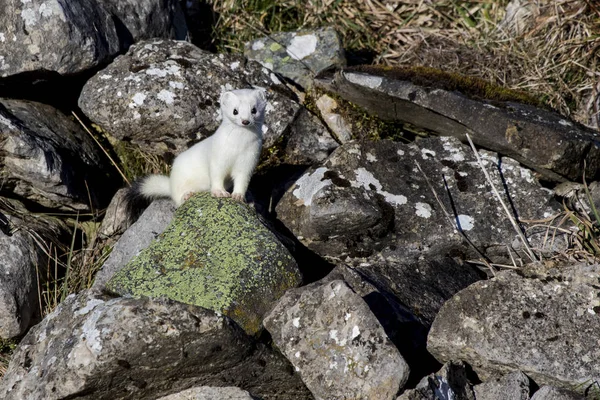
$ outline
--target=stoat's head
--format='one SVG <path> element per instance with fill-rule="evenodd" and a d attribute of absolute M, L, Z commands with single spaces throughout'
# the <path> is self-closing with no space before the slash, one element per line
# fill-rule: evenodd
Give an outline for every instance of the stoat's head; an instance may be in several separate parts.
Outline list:
<path fill-rule="evenodd" d="M 260 131 L 264 118 L 265 110 L 267 102 L 266 98 L 265 91 L 261 89 L 240 89 L 222 93 L 220 101 L 222 117 L 239 126 L 244 127 L 256 127 Z"/>

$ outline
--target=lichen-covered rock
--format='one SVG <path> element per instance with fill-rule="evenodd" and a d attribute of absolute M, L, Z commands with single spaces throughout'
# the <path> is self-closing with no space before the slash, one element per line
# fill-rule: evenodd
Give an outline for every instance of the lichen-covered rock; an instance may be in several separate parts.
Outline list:
<path fill-rule="evenodd" d="M 307 89 L 311 88 L 314 76 L 324 70 L 335 67 L 344 67 L 346 62 L 341 41 L 336 31 L 330 27 L 310 31 L 286 32 L 271 33 L 268 37 L 259 38 L 245 45 L 244 55 L 251 60 L 256 60 L 268 69 L 280 74 Z"/>
<path fill-rule="evenodd" d="M 588 179 L 595 179 L 600 176 L 600 146 L 598 133 L 566 119 L 558 114 L 527 105 L 509 101 L 479 99 L 483 96 L 494 95 L 494 90 L 480 81 L 464 88 L 439 71 L 406 71 L 401 69 L 372 67 L 359 67 L 355 70 L 347 70 L 337 73 L 333 79 L 324 78 L 318 81 L 320 88 L 330 91 L 380 117 L 385 120 L 403 121 L 443 136 L 453 136 L 465 141 L 465 132 L 469 133 L 475 144 L 512 158 L 536 170 L 548 180 L 561 181 L 568 180 L 581 181 L 583 171 Z M 469 96 L 459 93 L 461 89 L 465 91 L 477 89 L 482 92 Z"/>
<path fill-rule="evenodd" d="M 473 388 L 477 400 L 503 400 L 507 399 L 522 400 L 529 400 L 530 396 L 529 388 L 531 383 L 526 375 L 519 371 L 515 371 L 505 375 L 497 379 L 490 380 L 475 386 Z"/>
<path fill-rule="evenodd" d="M 163 299 L 158 300 L 125 298 L 111 298 L 86 291 L 76 296 L 71 295 L 39 324 L 30 330 L 16 349 L 7 371 L 0 384 L 0 398 L 7 400 L 39 399 L 52 400 L 75 398 L 86 400 L 149 400 L 196 386 L 215 386 L 219 385 L 238 386 L 251 391 L 262 398 L 288 400 L 309 399 L 310 395 L 297 376 L 290 372 L 290 366 L 284 358 L 249 337 L 228 318 L 208 310 Z"/>
<path fill-rule="evenodd" d="M 323 256 L 340 257 L 365 257 L 380 253 L 383 258 L 392 256 L 399 261 L 412 262 L 427 254 L 469 254 L 478 257 L 459 230 L 482 252 L 491 257 L 499 254 L 507 256 L 505 247 L 509 246 L 518 251 L 522 247 L 503 209 L 491 190 L 469 147 L 462 144 L 453 137 L 423 139 L 409 145 L 386 140 L 361 142 L 353 141 L 340 146 L 325 162 L 310 169 L 290 187 L 276 207 L 278 218 L 308 247 Z M 495 185 L 502 193 L 505 203 L 513 206 L 520 219 L 538 220 L 560 212 L 560 206 L 553 200 L 551 192 L 543 188 L 531 172 L 515 161 L 507 158 L 499 158 L 497 154 L 481 151 L 482 160 Z M 527 229 L 528 238 L 533 246 L 549 253 L 564 249 L 558 241 L 545 241 L 546 228 Z"/>
<path fill-rule="evenodd" d="M 225 400 L 223 399 L 232 400 L 251 400 L 255 399 L 248 392 L 235 387 L 213 387 L 203 386 L 201 387 L 188 389 L 178 393 L 159 398 L 158 400 Z"/>
<path fill-rule="evenodd" d="M 35 0 L 22 1 L 0 0 L 0 8 L 3 12 L 0 16 L 0 76 L 4 77 L 25 72 L 41 72 L 53 71 L 63 74 L 75 74 L 104 64 L 121 51 L 126 50 L 133 41 L 143 38 L 159 37 L 184 39 L 186 30 L 184 21 L 177 17 L 181 11 L 176 0 L 125 1 L 121 0 L 79 1 L 57 0 L 53 1 Z"/>
<path fill-rule="evenodd" d="M 18 230 L 12 232 L 0 233 L 0 294 L 0 338 L 5 339 L 22 335 L 28 327 L 35 312 L 39 308 L 36 272 L 36 266 L 41 267 L 45 264 L 46 257 L 42 254 L 42 250 L 37 244 L 26 229 Z M 20 221 L 0 213 L 7 225 L 18 226 Z"/>
<path fill-rule="evenodd" d="M 264 321 L 266 327 L 271 334 L 274 342 L 296 368 L 305 383 L 317 399 L 393 399 L 408 378 L 409 368 L 405 361 L 386 335 L 383 329 L 364 301 L 341 280 L 335 280 L 327 283 L 317 283 L 301 288 L 288 291 Z"/>
<path fill-rule="evenodd" d="M 597 333 L 600 329 L 600 301 L 598 294 L 599 265 L 578 265 L 558 264 L 555 268 L 533 267 L 517 272 L 502 272 L 492 279 L 475 283 L 458 293 L 442 307 L 431 328 L 428 339 L 428 350 L 440 361 L 460 359 L 468 362 L 483 380 L 517 369 L 526 374 L 539 385 L 551 385 L 581 392 L 589 385 L 600 379 L 600 349 L 597 342 Z"/>
<path fill-rule="evenodd" d="M 119 185 L 119 180 L 113 174 L 114 169 L 90 136 L 83 131 L 80 126 L 59 111 L 48 105 L 29 101 L 20 100 L 0 99 L 0 173 L 2 177 L 2 191 L 11 192 L 11 197 L 17 196 L 44 207 L 67 210 L 86 210 L 104 207 L 108 204 L 113 188 Z"/>
<path fill-rule="evenodd" d="M 343 144 L 351 140 L 353 136 L 352 131 L 352 126 L 343 115 L 338 112 L 335 112 L 339 106 L 335 99 L 325 94 L 319 97 L 316 101 L 315 104 L 319 111 L 322 118 L 337 139 L 339 141 Z"/>
<path fill-rule="evenodd" d="M 584 400 L 585 397 L 574 392 L 569 391 L 551 386 L 543 386 L 532 395 L 531 400 Z"/>
<path fill-rule="evenodd" d="M 170 224 L 175 212 L 175 207 L 172 201 L 164 199 L 152 202 L 135 223 L 128 228 L 117 242 L 113 248 L 110 255 L 96 275 L 93 287 L 97 289 L 103 289 L 112 276 L 123 267 L 135 256 L 150 245 L 167 227 Z"/>
<path fill-rule="evenodd" d="M 262 319 L 287 289 L 298 286 L 301 282 L 301 276 L 295 261 L 284 246 L 279 242 L 274 234 L 262 224 L 254 211 L 246 205 L 230 199 L 214 199 L 207 193 L 199 193 L 179 207 L 171 224 L 152 245 L 143 251 L 113 276 L 107 285 L 109 289 L 121 294 L 156 297 L 164 296 L 175 300 L 208 308 L 228 315 L 249 333 L 256 334 L 262 327 Z"/>
<path fill-rule="evenodd" d="M 408 390 L 396 399 L 398 400 L 437 400 L 441 399 L 446 400 L 480 400 L 480 397 L 475 397 L 468 378 L 465 363 L 460 362 L 451 362 L 447 363 L 437 372 L 424 377 L 418 384 L 415 389 Z M 504 399 L 514 399 L 508 396 Z"/>
<path fill-rule="evenodd" d="M 284 154 L 284 162 L 293 165 L 310 165 L 324 161 L 339 145 L 332 137 L 325 126 L 320 121 L 320 120 L 306 109 L 301 109 L 295 121 L 291 124 L 290 129 L 289 137 L 285 145 Z"/>
<path fill-rule="evenodd" d="M 255 62 L 245 63 L 243 57 L 232 55 L 217 55 L 201 50 L 188 42 L 167 40 L 141 41 L 132 46 L 126 55 L 119 57 L 105 69 L 99 72 L 86 83 L 79 99 L 79 105 L 86 115 L 111 135 L 120 140 L 127 140 L 142 147 L 144 151 L 162 155 L 166 153 L 177 154 L 199 140 L 212 134 L 220 124 L 219 100 L 221 93 L 227 90 L 243 88 L 252 85 L 267 88 L 273 87 L 279 90 L 267 90 L 268 104 L 263 128 L 264 146 L 270 148 L 294 119 L 300 105 L 282 93 L 287 93 L 285 86 L 275 83 L 269 76 L 268 71 Z"/>

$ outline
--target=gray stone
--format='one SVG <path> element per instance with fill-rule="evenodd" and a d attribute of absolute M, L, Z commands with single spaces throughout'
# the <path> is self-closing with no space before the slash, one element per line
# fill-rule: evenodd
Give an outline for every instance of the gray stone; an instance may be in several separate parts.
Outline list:
<path fill-rule="evenodd" d="M 0 268 L 0 338 L 4 339 L 16 337 L 23 334 L 29 326 L 35 312 L 39 310 L 36 270 L 36 266 L 42 269 L 46 264 L 46 258 L 43 254 L 41 247 L 35 243 L 31 234 L 26 229 L 14 229 L 14 232 L 8 234 L 0 232 L 0 258 L 2 262 Z M 15 228 L 22 223 L 15 218 L 1 214 L 9 225 Z"/>
<path fill-rule="evenodd" d="M 80 126 L 53 107 L 39 103 L 21 100 L 0 99 L 0 173 L 3 178 L 2 189 L 11 192 L 15 195 L 45 207 L 66 210 L 87 210 L 106 206 L 110 200 L 111 190 L 120 183 L 112 174 L 113 168 L 89 135 L 82 130 Z"/>
<path fill-rule="evenodd" d="M 96 275 L 93 287 L 100 290 L 104 288 L 107 282 L 111 279 L 114 274 L 122 268 L 135 256 L 150 245 L 167 227 L 170 223 L 175 212 L 175 207 L 171 200 L 157 200 L 151 204 L 134 224 L 125 231 L 112 250 L 110 255 Z"/>
<path fill-rule="evenodd" d="M 188 389 L 176 394 L 172 394 L 158 399 L 156 400 L 221 400 L 225 399 L 230 400 L 253 400 L 254 398 L 248 392 L 235 387 L 212 387 L 205 386 L 201 387 Z"/>
<path fill-rule="evenodd" d="M 0 7 L 3 11 L 0 20 L 0 76 L 4 77 L 24 72 L 42 72 L 53 71 L 62 74 L 76 74 L 106 63 L 121 51 L 125 51 L 135 40 L 153 37 L 184 38 L 186 33 L 185 23 L 179 15 L 181 11 L 176 0 L 165 0 L 133 1 L 111 0 L 72 2 L 65 0 L 57 0 L 49 3 L 43 0 L 19 1 L 1 0 Z"/>
<path fill-rule="evenodd" d="M 306 109 L 301 109 L 296 120 L 292 124 L 290 128 L 289 139 L 285 145 L 284 154 L 284 162 L 295 165 L 311 165 L 325 160 L 339 145 L 332 137 L 325 126 L 320 121 L 320 120 Z"/>
<path fill-rule="evenodd" d="M 468 380 L 465 364 L 459 361 L 446 363 L 437 373 L 431 374 L 423 378 L 415 388 L 404 392 L 397 400 L 475 400 L 475 396 Z M 514 399 L 511 397 L 506 397 L 504 399 Z"/>
<path fill-rule="evenodd" d="M 384 259 L 390 257 L 404 263 L 412 263 L 426 255 L 460 253 L 479 259 L 481 255 L 470 247 L 465 237 L 482 253 L 503 262 L 509 257 L 506 250 L 508 245 L 527 259 L 505 212 L 491 190 L 469 147 L 461 144 L 456 138 L 445 137 L 424 139 L 410 144 L 406 144 L 384 140 L 377 141 L 349 142 L 337 148 L 325 162 L 308 170 L 290 187 L 276 207 L 278 218 L 308 247 L 322 256 L 337 257 L 341 259 L 366 257 L 380 253 Z M 541 186 L 531 171 L 508 158 L 499 158 L 497 154 L 481 151 L 482 161 L 507 205 L 512 205 L 511 215 L 518 213 L 520 220 L 539 220 L 560 212 L 560 206 L 553 200 L 552 193 Z M 547 255 L 566 249 L 567 243 L 560 234 L 554 242 L 545 241 L 546 229 L 542 227 L 530 227 L 526 233 L 532 246 Z"/>
<path fill-rule="evenodd" d="M 262 328 L 262 319 L 287 289 L 298 286 L 301 282 L 301 275 L 295 260 L 272 232 L 262 223 L 253 208 L 229 198 L 213 198 L 209 193 L 197 193 L 178 208 L 171 224 L 150 246 L 133 259 L 122 269 L 115 273 L 107 285 L 108 289 L 117 293 L 139 296 L 159 297 L 163 296 L 186 303 L 202 306 L 229 316 L 250 334 L 257 334 Z"/>
<path fill-rule="evenodd" d="M 516 400 L 529 400 L 529 390 L 530 382 L 528 377 L 520 371 L 516 371 L 505 375 L 498 379 L 491 380 L 475 386 L 473 388 L 477 400 L 503 400 L 507 399 Z"/>
<path fill-rule="evenodd" d="M 568 120 L 557 114 L 524 104 L 509 102 L 477 100 L 474 96 L 468 97 L 456 91 L 451 82 L 441 81 L 437 84 L 449 89 L 412 83 L 401 70 L 366 67 L 337 73 L 333 80 L 325 78 L 319 81 L 319 87 L 337 94 L 385 120 L 399 120 L 436 133 L 443 136 L 454 136 L 465 141 L 465 133 L 469 133 L 475 144 L 512 158 L 536 170 L 548 180 L 561 181 L 568 180 L 581 181 L 584 161 L 586 176 L 591 180 L 600 176 L 600 144 L 598 132 Z"/>
<path fill-rule="evenodd" d="M 335 67 L 343 67 L 346 63 L 344 52 L 340 38 L 333 28 L 328 27 L 323 29 L 305 31 L 272 33 L 267 37 L 259 38 L 245 45 L 244 55 L 251 60 L 256 60 L 268 69 L 280 74 L 307 89 L 311 88 L 314 76 L 324 70 Z"/>
<path fill-rule="evenodd" d="M 315 104 L 319 111 L 323 119 L 338 141 L 343 144 L 351 140 L 352 138 L 352 126 L 342 114 L 335 112 L 338 108 L 338 104 L 335 99 L 325 94 L 321 96 L 317 99 Z"/>
<path fill-rule="evenodd" d="M 158 300 L 125 298 L 110 298 L 85 291 L 76 296 L 71 295 L 40 323 L 30 330 L 16 349 L 8 369 L 0 384 L 0 398 L 7 400 L 40 399 L 50 400 L 72 398 L 91 400 L 150 400 L 196 386 L 238 386 L 266 399 L 311 399 L 310 395 L 297 376 L 290 371 L 290 365 L 279 355 L 253 340 L 228 318 L 205 309 L 162 299 Z"/>
<path fill-rule="evenodd" d="M 532 266 L 517 272 L 508 271 L 499 273 L 492 279 L 475 283 L 458 293 L 442 307 L 431 328 L 428 339 L 428 350 L 440 361 L 459 359 L 469 363 L 482 380 L 517 369 L 524 372 L 539 385 L 550 385 L 580 392 L 600 378 L 600 366 L 596 361 L 600 356 L 596 338 L 600 327 L 600 301 L 598 294 L 599 265 L 582 265 L 556 264 L 555 268 L 539 266 Z"/>
<path fill-rule="evenodd" d="M 393 346 L 383 329 L 364 301 L 341 280 L 335 280 L 327 283 L 317 283 L 301 288 L 288 291 L 264 321 L 265 326 L 271 334 L 274 342 L 296 368 L 304 382 L 317 399 L 345 399 L 349 398 L 382 399 L 393 399 L 408 378 L 409 368 L 397 349 Z"/>
<path fill-rule="evenodd" d="M 543 386 L 532 395 L 531 400 L 584 400 L 585 397 L 573 392 L 551 386 Z"/>
<path fill-rule="evenodd" d="M 250 85 L 274 89 L 267 91 L 268 104 L 263 129 L 264 147 L 272 146 L 295 118 L 300 105 L 282 93 L 290 93 L 284 85 L 274 83 L 265 69 L 255 62 L 245 63 L 241 56 L 214 54 L 201 50 L 187 42 L 167 40 L 141 41 L 132 46 L 126 55 L 118 57 L 113 63 L 90 79 L 83 88 L 78 105 L 88 117 L 117 139 L 130 141 L 148 152 L 162 155 L 169 154 L 174 155 L 186 149 L 200 139 L 211 135 L 220 124 L 219 101 L 221 93 L 227 90 L 243 88 Z"/>

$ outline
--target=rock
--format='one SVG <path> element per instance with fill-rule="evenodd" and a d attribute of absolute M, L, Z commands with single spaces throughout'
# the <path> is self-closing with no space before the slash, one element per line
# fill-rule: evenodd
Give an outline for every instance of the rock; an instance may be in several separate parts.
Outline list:
<path fill-rule="evenodd" d="M 128 228 L 128 219 L 125 201 L 125 197 L 127 189 L 123 188 L 118 190 L 113 197 L 106 211 L 98 232 L 99 236 L 106 238 L 123 233 Z"/>
<path fill-rule="evenodd" d="M 532 395 L 531 400 L 584 400 L 584 397 L 572 392 L 550 386 L 543 386 Z"/>
<path fill-rule="evenodd" d="M 316 105 L 322 117 L 329 128 L 334 134 L 338 141 L 343 144 L 351 140 L 352 138 L 352 127 L 341 114 L 333 112 L 338 108 L 337 102 L 331 97 L 327 95 L 321 95 L 316 101 Z"/>
<path fill-rule="evenodd" d="M 482 253 L 503 262 L 508 258 L 507 245 L 525 257 L 513 226 L 508 222 L 505 212 L 491 192 L 489 186 L 470 149 L 453 137 L 423 139 L 408 145 L 387 140 L 358 142 L 352 141 L 341 146 L 323 163 L 308 170 L 290 187 L 276 207 L 278 218 L 308 247 L 322 256 L 335 257 L 342 259 L 367 257 L 381 253 L 382 258 L 392 257 L 403 263 L 413 263 L 420 258 L 430 255 L 463 254 L 480 259 Z M 532 173 L 513 160 L 492 153 L 480 151 L 483 163 L 504 198 L 521 220 L 538 220 L 560 212 L 560 206 L 553 200 L 551 192 L 542 187 Z M 566 245 L 557 240 L 551 244 L 545 239 L 546 229 L 532 227 L 527 232 L 529 243 L 549 255 L 564 250 Z M 431 186 L 435 189 L 442 207 L 432 192 Z"/>
<path fill-rule="evenodd" d="M 475 396 L 469 382 L 466 369 L 465 364 L 459 361 L 446 363 L 441 370 L 436 373 L 428 375 L 421 380 L 415 389 L 405 391 L 397 400 L 434 400 L 443 399 L 448 400 L 452 399 L 457 400 L 475 400 Z M 514 399 L 511 397 L 504 397 L 507 399 Z M 478 396 L 476 400 L 480 400 Z"/>
<path fill-rule="evenodd" d="M 341 41 L 336 31 L 330 27 L 315 30 L 292 32 L 282 32 L 272 33 L 267 37 L 259 38 L 245 45 L 244 55 L 249 59 L 257 61 L 267 68 L 289 79 L 307 89 L 312 87 L 313 78 L 322 71 L 332 68 L 345 66 L 346 62 Z"/>
<path fill-rule="evenodd" d="M 200 139 L 211 135 L 220 124 L 219 101 L 221 93 L 227 90 L 254 86 L 276 89 L 267 91 L 268 104 L 263 132 L 265 148 L 272 146 L 293 120 L 300 106 L 297 102 L 279 92 L 286 93 L 286 88 L 273 82 L 264 68 L 255 62 L 244 63 L 244 59 L 239 56 L 208 53 L 187 42 L 167 40 L 142 41 L 131 47 L 127 54 L 118 58 L 86 83 L 79 99 L 79 106 L 88 117 L 117 139 L 130 141 L 149 153 L 174 155 L 186 149 Z"/>
<path fill-rule="evenodd" d="M 440 361 L 459 359 L 469 363 L 481 379 L 485 380 L 492 376 L 509 372 L 516 369 L 524 372 L 539 385 L 550 385 L 580 392 L 600 377 L 600 366 L 596 361 L 600 356 L 595 333 L 600 329 L 600 300 L 597 295 L 600 265 L 558 264 L 553 268 L 533 267 L 515 272 L 511 271 L 502 272 L 490 280 L 475 283 L 458 293 L 442 307 L 431 328 L 428 339 L 428 350 Z"/>
<path fill-rule="evenodd" d="M 589 180 L 600 177 L 600 146 L 597 132 L 565 119 L 558 114 L 515 102 L 500 100 L 476 100 L 480 92 L 493 92 L 494 88 L 484 81 L 471 80 L 471 87 L 457 87 L 454 76 L 436 70 L 402 69 L 388 69 L 376 67 L 359 67 L 335 74 L 333 80 L 325 78 L 318 81 L 318 87 L 330 91 L 376 115 L 385 120 L 399 120 L 444 136 L 454 136 L 465 141 L 465 132 L 469 133 L 475 144 L 512 158 L 537 171 L 547 180 L 558 181 L 570 180 L 581 181 L 583 171 Z M 459 89 L 475 91 L 469 96 L 458 93 Z"/>
<path fill-rule="evenodd" d="M 296 119 L 290 127 L 289 139 L 285 145 L 284 154 L 284 162 L 295 165 L 312 165 L 324 161 L 339 145 L 332 137 L 324 126 L 317 117 L 305 109 L 301 109 Z"/>
<path fill-rule="evenodd" d="M 157 200 L 152 203 L 144 212 L 137 221 L 126 230 L 113 248 L 110 255 L 96 275 L 93 288 L 101 290 L 105 288 L 107 282 L 134 257 L 151 244 L 170 224 L 175 212 L 175 207 L 172 201 L 168 200 Z"/>
<path fill-rule="evenodd" d="M 368 399 L 392 399 L 407 380 L 409 372 L 408 366 L 398 351 L 392 344 L 381 326 L 364 301 L 340 279 L 323 284 L 317 283 L 301 288 L 288 291 L 271 312 L 264 320 L 265 326 L 272 336 L 274 342 L 296 368 L 304 382 L 316 398 L 329 399 L 363 398 Z"/>
<path fill-rule="evenodd" d="M 98 3 L 112 15 L 120 43 L 120 50 L 126 51 L 133 43 L 148 39 L 159 38 L 185 40 L 188 32 L 184 15 L 178 0 L 149 0 L 141 2 L 134 0 L 98 0 Z"/>
<path fill-rule="evenodd" d="M 181 12 L 176 0 L 153 0 L 141 2 L 131 1 L 102 0 L 97 2 L 68 2 L 64 0 L 57 0 L 49 3 L 42 0 L 35 0 L 20 2 L 1 0 L 0 8 L 4 11 L 0 17 L 0 76 L 4 77 L 25 72 L 37 72 L 41 73 L 51 71 L 61 74 L 77 74 L 108 62 L 121 51 L 125 51 L 134 40 L 152 37 L 185 38 L 185 23 L 175 17 Z"/>
<path fill-rule="evenodd" d="M 176 394 L 169 395 L 156 400 L 220 400 L 224 399 L 233 400 L 253 400 L 254 398 L 247 392 L 235 387 L 213 387 L 204 386 L 196 388 L 188 389 Z"/>
<path fill-rule="evenodd" d="M 262 319 L 287 289 L 298 286 L 301 282 L 301 276 L 295 261 L 273 233 L 262 224 L 253 209 L 231 199 L 214 199 L 207 193 L 199 193 L 179 207 L 171 224 L 150 247 L 143 251 L 113 276 L 107 285 L 108 289 L 123 295 L 158 297 L 162 296 L 186 303 L 202 306 L 229 316 L 250 334 L 254 334 L 262 330 Z"/>
<path fill-rule="evenodd" d="M 477 400 L 503 400 L 507 399 L 522 400 L 529 400 L 529 390 L 530 382 L 528 377 L 520 371 L 516 371 L 500 377 L 502 378 L 493 380 L 477 385 L 473 388 Z"/>
<path fill-rule="evenodd" d="M 87 210 L 104 207 L 110 199 L 111 189 L 118 185 L 118 179 L 112 175 L 112 167 L 92 138 L 87 134 L 74 122 L 53 107 L 39 103 L 20 100 L 0 99 L 0 172 L 3 177 L 2 191 L 11 193 L 11 197 L 17 196 L 44 207 L 65 210 Z"/>
<path fill-rule="evenodd" d="M 2 260 L 2 266 L 0 270 L 0 339 L 14 338 L 21 335 L 25 332 L 33 318 L 35 313 L 39 311 L 36 266 L 41 267 L 46 265 L 46 259 L 40 246 L 36 244 L 27 229 L 11 229 L 15 231 L 0 232 L 0 260 Z M 22 224 L 18 219 L 2 214 L 3 218 L 8 225 L 15 228 Z"/>
<path fill-rule="evenodd" d="M 76 296 L 72 294 L 39 324 L 30 330 L 16 349 L 7 372 L 0 383 L 0 398 L 7 400 L 38 399 L 48 400 L 74 398 L 102 400 L 134 399 L 153 399 L 196 386 L 239 386 L 267 399 L 309 399 L 309 394 L 283 358 L 249 337 L 228 318 L 208 310 L 163 299 L 159 300 L 124 298 L 110 298 L 85 291 Z"/>

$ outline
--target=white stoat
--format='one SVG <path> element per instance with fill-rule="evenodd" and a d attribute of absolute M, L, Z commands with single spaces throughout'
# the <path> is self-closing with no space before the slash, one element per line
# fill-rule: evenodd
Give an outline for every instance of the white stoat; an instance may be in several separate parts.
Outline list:
<path fill-rule="evenodd" d="M 210 191 L 214 197 L 230 197 L 239 201 L 244 201 L 249 182 L 260 155 L 262 144 L 262 126 L 267 102 L 264 90 L 258 89 L 239 89 L 223 93 L 220 98 L 222 121 L 215 133 L 178 155 L 175 159 L 169 177 L 162 175 L 150 175 L 141 179 L 132 187 L 131 196 L 140 196 L 150 199 L 170 196 L 178 208 L 193 193 Z M 231 195 L 227 190 L 233 183 L 233 191 Z"/>

